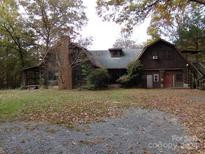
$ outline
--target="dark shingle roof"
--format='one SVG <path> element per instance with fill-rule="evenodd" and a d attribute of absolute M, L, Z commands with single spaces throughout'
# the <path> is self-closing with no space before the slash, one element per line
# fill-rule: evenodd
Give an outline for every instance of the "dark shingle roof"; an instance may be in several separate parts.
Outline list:
<path fill-rule="evenodd" d="M 136 59 L 138 59 L 139 56 L 142 51 L 142 49 L 140 48 L 138 49 L 122 49 L 123 53 L 123 56 L 119 57 L 111 57 L 110 51 L 108 50 L 92 50 L 88 51 L 88 56 L 92 63 L 98 67 L 109 69 L 126 69 L 128 64 L 132 61 Z"/>

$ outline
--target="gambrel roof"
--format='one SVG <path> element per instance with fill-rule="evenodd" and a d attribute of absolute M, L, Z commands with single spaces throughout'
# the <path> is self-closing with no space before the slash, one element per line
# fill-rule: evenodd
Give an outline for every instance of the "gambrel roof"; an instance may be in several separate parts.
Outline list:
<path fill-rule="evenodd" d="M 159 39 L 148 45 L 143 48 L 133 49 L 122 49 L 123 53 L 123 56 L 117 57 L 112 57 L 109 50 L 92 50 L 88 51 L 88 56 L 91 61 L 95 66 L 108 69 L 126 69 L 129 63 L 134 60 L 140 59 L 140 58 L 148 48 L 160 42 L 167 44 L 176 48 L 176 46 L 167 41 L 162 39 Z M 181 53 L 177 50 L 180 54 L 181 56 Z"/>

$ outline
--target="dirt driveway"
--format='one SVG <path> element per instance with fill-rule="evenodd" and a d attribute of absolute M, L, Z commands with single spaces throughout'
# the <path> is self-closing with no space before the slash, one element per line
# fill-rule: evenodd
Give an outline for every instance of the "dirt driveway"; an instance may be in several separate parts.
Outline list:
<path fill-rule="evenodd" d="M 158 153 L 173 154 L 178 152 L 182 149 L 194 148 L 198 145 L 191 136 L 187 136 L 185 130 L 178 119 L 174 116 L 157 110 L 152 110 L 136 108 L 130 108 L 125 110 L 123 115 L 119 118 L 112 119 L 108 119 L 102 122 L 78 126 L 78 128 L 73 129 L 69 129 L 61 126 L 42 123 L 35 123 L 15 122 L 5 123 L 1 124 L 0 129 L 0 153 L 4 151 L 7 154 L 14 154 L 18 153 L 29 154 L 61 154 L 59 153 L 68 154 L 93 154 L 97 153 L 102 154 L 112 154 L 123 153 L 121 154 L 133 153 L 142 154 L 147 153 L 151 154 Z"/>

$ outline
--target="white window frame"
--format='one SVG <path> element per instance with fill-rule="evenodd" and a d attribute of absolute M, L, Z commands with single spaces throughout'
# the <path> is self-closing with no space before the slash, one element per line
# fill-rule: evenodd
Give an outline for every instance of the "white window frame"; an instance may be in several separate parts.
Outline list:
<path fill-rule="evenodd" d="M 153 74 L 153 82 L 159 82 L 159 74 Z"/>

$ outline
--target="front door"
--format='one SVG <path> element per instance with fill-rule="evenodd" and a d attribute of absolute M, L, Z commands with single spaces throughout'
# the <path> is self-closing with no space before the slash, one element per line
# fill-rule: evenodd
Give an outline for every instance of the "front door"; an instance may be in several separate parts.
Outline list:
<path fill-rule="evenodd" d="M 153 80 L 152 75 L 147 75 L 147 88 L 153 88 Z"/>
<path fill-rule="evenodd" d="M 173 81 L 174 77 L 173 79 L 173 73 L 169 72 L 165 72 L 164 77 L 164 88 L 169 88 L 173 87 Z"/>

